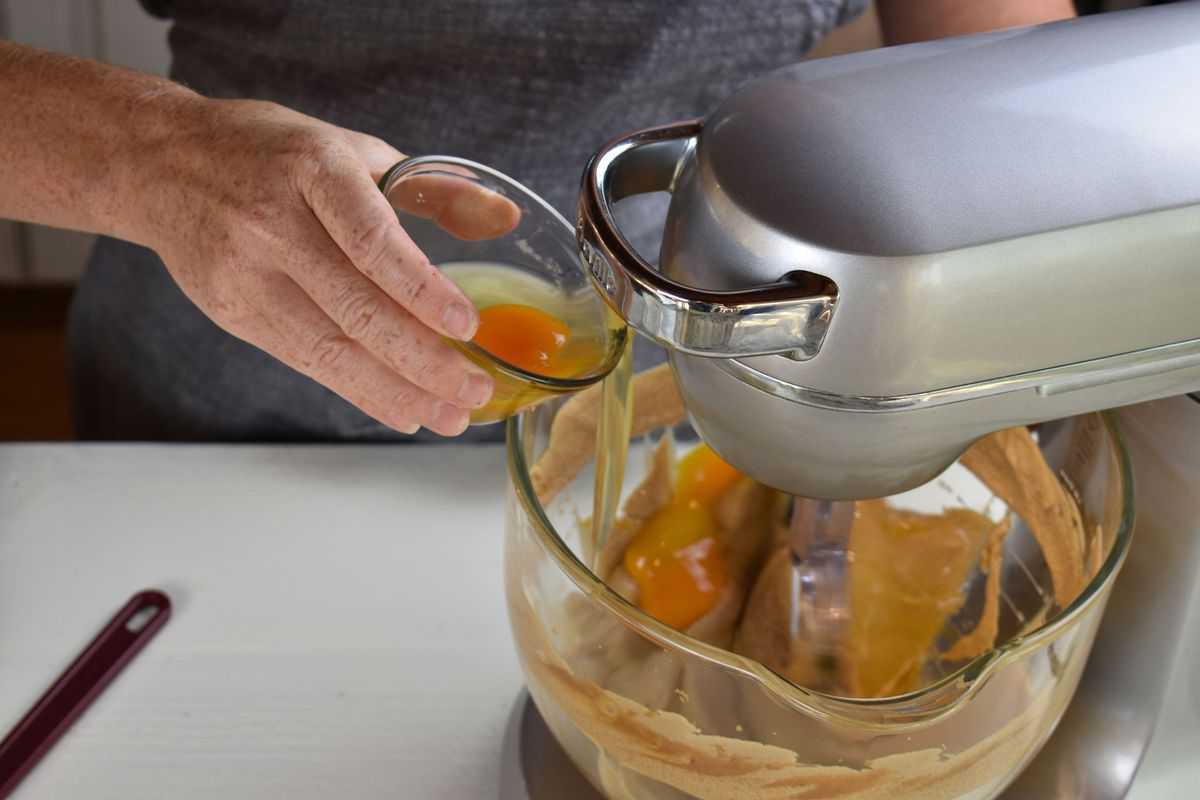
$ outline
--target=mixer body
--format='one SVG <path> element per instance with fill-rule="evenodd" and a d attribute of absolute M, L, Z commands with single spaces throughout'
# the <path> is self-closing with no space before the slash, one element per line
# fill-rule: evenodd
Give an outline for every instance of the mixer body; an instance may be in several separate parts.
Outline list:
<path fill-rule="evenodd" d="M 708 118 L 633 134 L 608 144 L 589 164 L 580 199 L 579 246 L 598 286 L 634 328 L 668 346 L 680 388 L 697 431 L 730 463 L 764 483 L 797 495 L 842 499 L 886 496 L 935 477 L 979 437 L 998 429 L 1181 394 L 1200 388 L 1200 154 L 1195 142 L 1200 116 L 1200 5 L 1180 4 L 1010 31 L 892 48 L 795 65 L 745 86 Z M 659 190 L 673 193 L 658 272 L 640 259 L 614 225 L 610 206 L 628 195 Z"/>

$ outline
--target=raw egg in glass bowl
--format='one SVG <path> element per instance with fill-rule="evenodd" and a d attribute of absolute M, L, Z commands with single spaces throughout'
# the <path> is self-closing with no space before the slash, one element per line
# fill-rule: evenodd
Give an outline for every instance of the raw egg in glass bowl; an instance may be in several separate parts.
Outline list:
<path fill-rule="evenodd" d="M 578 253 L 574 228 L 540 197 L 512 179 L 484 165 L 450 156 L 424 156 L 399 162 L 384 175 L 379 184 L 409 236 L 435 265 L 458 285 L 479 310 L 480 325 L 472 342 L 448 341 L 491 375 L 496 385 L 491 401 L 471 413 L 471 424 L 495 423 L 550 397 L 576 391 L 597 382 L 613 370 L 625 352 L 629 333 L 624 323 L 595 290 Z"/>

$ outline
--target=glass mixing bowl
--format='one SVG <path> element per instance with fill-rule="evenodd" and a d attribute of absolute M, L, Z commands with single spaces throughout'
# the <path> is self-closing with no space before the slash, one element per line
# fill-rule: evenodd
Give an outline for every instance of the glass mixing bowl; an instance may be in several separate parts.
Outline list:
<path fill-rule="evenodd" d="M 927 676 L 923 688 L 904 695 L 877 699 L 846 699 L 799 687 L 759 663 L 667 627 L 629 603 L 592 571 L 596 549 L 585 519 L 591 514 L 595 444 L 577 435 L 580 468 L 563 477 L 552 498 L 530 471 L 547 449 L 552 428 L 566 401 L 557 398 L 509 420 L 507 433 L 510 486 L 506 514 L 506 594 L 515 643 L 531 694 L 552 732 L 581 772 L 609 799 L 652 798 L 992 798 L 1001 792 L 1045 742 L 1071 700 L 1132 532 L 1132 489 L 1127 456 L 1111 417 L 1093 414 L 1038 426 L 1036 439 L 1048 464 L 1075 499 L 1082 518 L 1088 564 L 1082 591 L 1063 606 L 1048 587 L 1048 568 L 1036 540 L 1022 521 L 1013 522 L 1000 563 L 999 645 L 968 661 Z M 937 492 L 943 504 L 984 510 L 996 500 L 978 486 L 968 486 L 954 468 L 921 492 Z M 632 440 L 622 495 L 637 487 L 656 442 L 668 429 L 658 427 Z M 967 580 L 962 615 L 977 607 L 984 573 Z M 696 438 L 686 423 L 669 427 L 677 442 Z M 939 637 L 938 649 L 950 647 L 952 635 Z"/>

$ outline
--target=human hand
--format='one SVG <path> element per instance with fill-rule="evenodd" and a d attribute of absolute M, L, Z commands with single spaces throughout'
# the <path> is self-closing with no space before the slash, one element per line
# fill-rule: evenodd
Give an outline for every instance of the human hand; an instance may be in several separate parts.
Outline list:
<path fill-rule="evenodd" d="M 469 410 L 484 405 L 492 394 L 493 380 L 441 337 L 470 340 L 478 326 L 478 312 L 457 287 L 433 266 L 408 236 L 375 183 L 382 173 L 405 156 L 377 138 L 336 127 L 269 102 L 196 99 L 184 105 L 178 126 L 138 173 L 134 195 L 141 216 L 136 238 L 156 250 L 185 294 L 218 325 L 334 391 L 375 419 L 404 433 L 422 426 L 443 435 L 456 436 L 468 426 Z M 465 239 L 494 238 L 516 227 L 520 211 L 510 202 L 467 181 L 423 179 L 418 196 L 391 198 L 407 211 L 431 218 L 452 234 Z"/>

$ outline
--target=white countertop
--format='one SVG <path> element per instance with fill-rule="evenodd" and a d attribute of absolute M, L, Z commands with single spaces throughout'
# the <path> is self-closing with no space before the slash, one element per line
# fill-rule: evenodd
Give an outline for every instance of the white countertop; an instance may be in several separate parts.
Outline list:
<path fill-rule="evenodd" d="M 503 729 L 522 680 L 509 636 L 502 590 L 503 454 L 499 447 L 33 445 L 0 447 L 0 730 L 7 730 L 109 617 L 138 589 L 163 587 L 174 601 L 174 618 L 18 788 L 16 798 L 420 798 L 496 797 Z M 1160 730 L 1131 796 L 1137 800 L 1172 796 L 1200 781 L 1195 757 L 1200 706 L 1200 637 L 1192 637 L 1176 668 Z M 1190 628 L 1200 627 L 1200 602 L 1193 602 Z"/>
<path fill-rule="evenodd" d="M 0 729 L 6 731 L 129 596 L 143 587 L 162 587 L 173 599 L 174 617 L 16 791 L 16 798 L 468 798 L 496 796 L 504 725 L 522 680 L 510 640 L 502 590 L 503 454 L 499 447 L 326 447 L 0 446 Z"/>

